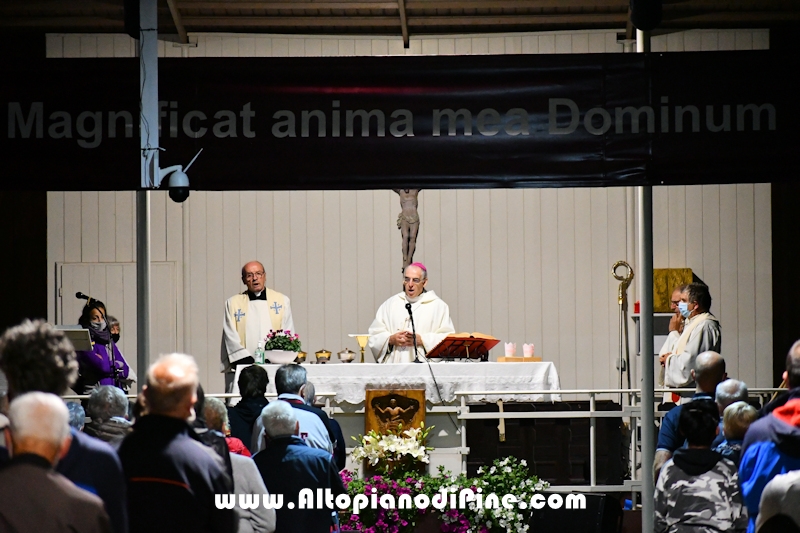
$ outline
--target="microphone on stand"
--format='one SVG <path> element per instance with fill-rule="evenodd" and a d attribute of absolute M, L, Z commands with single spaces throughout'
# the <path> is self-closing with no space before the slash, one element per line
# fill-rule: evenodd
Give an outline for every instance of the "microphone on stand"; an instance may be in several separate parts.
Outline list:
<path fill-rule="evenodd" d="M 75 297 L 78 299 L 89 300 L 90 298 L 90 297 L 86 295 L 79 291 L 80 292 L 76 292 Z"/>
<path fill-rule="evenodd" d="M 422 361 L 418 359 L 417 348 L 417 343 L 413 316 L 411 303 L 406 303 L 405 306 L 409 314 L 410 319 L 412 328 L 413 341 L 414 353 L 414 363 L 421 363 Z"/>

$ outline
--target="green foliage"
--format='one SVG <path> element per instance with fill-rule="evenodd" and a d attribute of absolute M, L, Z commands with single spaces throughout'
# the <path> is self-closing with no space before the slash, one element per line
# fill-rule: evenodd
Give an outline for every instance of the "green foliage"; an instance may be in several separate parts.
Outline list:
<path fill-rule="evenodd" d="M 270 330 L 267 336 L 264 340 L 265 344 L 263 349 L 266 351 L 271 350 L 280 350 L 296 352 L 301 351 L 301 344 L 299 339 L 299 335 L 288 330 L 277 330 L 279 331 Z"/>

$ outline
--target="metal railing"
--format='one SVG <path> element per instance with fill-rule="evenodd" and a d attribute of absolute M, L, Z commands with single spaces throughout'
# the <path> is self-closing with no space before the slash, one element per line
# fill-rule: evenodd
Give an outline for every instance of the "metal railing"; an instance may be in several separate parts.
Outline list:
<path fill-rule="evenodd" d="M 639 465 L 638 429 L 643 410 L 640 389 L 574 389 L 557 391 L 547 390 L 493 391 L 456 391 L 455 395 L 460 404 L 457 410 L 457 417 L 461 422 L 462 448 L 467 450 L 466 421 L 474 419 L 590 419 L 589 440 L 589 460 L 590 466 L 589 485 L 567 485 L 551 486 L 549 490 L 558 491 L 605 492 L 641 492 L 642 480 L 637 474 L 640 468 L 650 468 L 651 465 Z M 627 480 L 621 485 L 597 485 L 597 457 L 596 422 L 597 418 L 628 418 L 630 430 L 630 465 L 631 479 Z M 545 395 L 555 393 L 565 396 L 589 396 L 589 410 L 580 412 L 568 411 L 485 412 L 475 413 L 471 412 L 467 400 L 469 396 Z M 620 404 L 621 409 L 613 411 L 596 411 L 596 399 L 602 395 L 627 396 L 627 405 Z M 763 405 L 775 393 L 787 390 L 776 388 L 753 388 L 749 390 L 750 398 L 758 397 Z M 656 394 L 671 392 L 687 395 L 695 393 L 695 389 L 655 389 Z M 668 411 L 655 411 L 654 415 L 660 420 Z M 462 469 L 466 472 L 466 456 L 462 461 Z"/>
<path fill-rule="evenodd" d="M 589 419 L 589 485 L 567 485 L 551 486 L 549 490 L 556 491 L 600 492 L 630 492 L 635 494 L 642 491 L 642 479 L 637 473 L 640 468 L 650 468 L 650 465 L 639 465 L 640 456 L 639 452 L 638 431 L 643 411 L 641 403 L 641 389 L 567 389 L 569 390 L 455 391 L 455 401 L 451 404 L 430 406 L 426 411 L 434 413 L 455 413 L 460 422 L 461 446 L 458 450 L 462 455 L 462 470 L 466 472 L 466 462 L 469 449 L 467 442 L 467 420 L 510 419 Z M 596 421 L 600 418 L 629 418 L 630 438 L 630 467 L 631 479 L 624 481 L 622 485 L 606 485 L 597 483 L 597 460 Z M 536 395 L 547 396 L 557 394 L 563 396 L 578 396 L 589 397 L 589 411 L 525 411 L 471 412 L 467 398 L 471 396 L 529 396 Z M 324 398 L 324 409 L 330 417 L 339 414 L 355 415 L 364 413 L 364 408 L 346 412 L 332 403 L 337 392 L 324 391 L 315 393 L 317 397 Z M 614 396 L 627 399 L 627 403 L 620 402 L 620 411 L 596 410 L 598 396 Z M 779 388 L 749 388 L 750 399 L 758 397 L 763 406 L 773 394 L 787 391 Z M 655 389 L 656 395 L 671 392 L 687 396 L 694 393 L 696 389 Z M 208 393 L 205 397 L 230 398 L 240 398 L 238 393 Z M 88 399 L 88 395 L 63 395 L 64 400 Z M 669 411 L 653 411 L 658 420 Z M 278 398 L 276 393 L 264 395 L 271 399 Z M 137 395 L 129 394 L 127 398 L 136 399 Z M 551 401 L 526 403 L 556 403 Z M 496 402 L 482 402 L 487 405 Z"/>

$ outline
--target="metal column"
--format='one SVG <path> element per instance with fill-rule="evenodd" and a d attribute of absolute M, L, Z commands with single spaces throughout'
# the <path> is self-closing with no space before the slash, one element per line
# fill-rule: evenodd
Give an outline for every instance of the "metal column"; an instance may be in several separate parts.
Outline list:
<path fill-rule="evenodd" d="M 140 32 L 138 44 L 138 53 L 140 60 L 140 106 L 141 190 L 137 191 L 136 199 L 137 287 L 137 374 L 139 391 L 145 382 L 150 352 L 150 253 L 151 246 L 150 231 L 150 194 L 149 189 L 153 187 L 159 168 L 158 149 L 159 145 L 157 25 L 157 0 L 140 0 Z"/>

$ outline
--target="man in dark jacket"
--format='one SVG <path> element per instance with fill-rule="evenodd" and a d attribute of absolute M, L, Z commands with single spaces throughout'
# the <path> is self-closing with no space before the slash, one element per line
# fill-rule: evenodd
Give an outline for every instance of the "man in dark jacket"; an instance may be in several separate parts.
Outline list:
<path fill-rule="evenodd" d="M 77 378 L 78 365 L 72 344 L 64 334 L 42 320 L 26 320 L 17 326 L 8 329 L 0 338 L 0 369 L 6 374 L 8 381 L 8 395 L 10 399 L 28 392 L 37 391 L 61 395 L 67 392 Z M 99 496 L 103 501 L 110 518 L 114 533 L 128 533 L 128 520 L 126 504 L 126 491 L 122 468 L 118 456 L 108 444 L 73 429 L 71 444 L 67 455 L 58 462 L 56 470 L 79 487 Z"/>
<path fill-rule="evenodd" d="M 209 448 L 200 443 L 194 431 L 187 422 L 193 416 L 193 407 L 197 400 L 198 369 L 193 357 L 181 354 L 172 354 L 162 357 L 149 368 L 143 394 L 148 414 L 135 422 L 133 432 L 121 443 L 119 453 L 128 487 L 128 503 L 131 533 L 172 533 L 176 531 L 190 531 L 194 533 L 236 532 L 237 518 L 234 509 L 217 509 L 214 495 L 232 493 L 232 484 L 219 457 Z"/>
<path fill-rule="evenodd" d="M 109 518 L 99 497 L 77 487 L 64 476 L 55 472 L 52 467 L 70 448 L 70 433 L 67 410 L 62 400 L 53 394 L 38 392 L 31 392 L 15 398 L 10 407 L 10 428 L 7 432 L 14 457 L 0 471 L 0 531 L 37 531 L 51 533 L 111 533 Z"/>
<path fill-rule="evenodd" d="M 233 407 L 228 407 L 228 415 L 231 436 L 239 439 L 248 446 L 251 444 L 254 424 L 260 415 L 262 410 L 268 403 L 265 397 L 267 387 L 269 383 L 269 378 L 267 372 L 261 366 L 253 365 L 245 368 L 241 371 L 238 382 L 239 389 L 242 399 Z"/>
<path fill-rule="evenodd" d="M 300 426 L 296 416 L 297 410 L 285 402 L 277 401 L 264 408 L 261 419 L 269 440 L 267 448 L 255 455 L 254 460 L 270 494 L 283 495 L 283 506 L 276 511 L 276 533 L 329 533 L 335 510 L 326 508 L 324 504 L 315 500 L 317 493 L 316 489 L 328 489 L 334 497 L 345 492 L 342 482 L 328 452 L 307 446 L 299 436 Z M 311 501 L 309 507 L 303 508 L 299 505 L 300 493 L 305 490 Z"/>
<path fill-rule="evenodd" d="M 132 430 L 132 423 L 127 419 L 128 405 L 128 400 L 124 392 L 116 386 L 102 385 L 92 390 L 87 403 L 87 412 L 92 421 L 84 427 L 84 432 L 103 441 L 111 443 L 118 443 Z"/>

